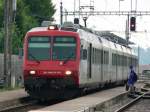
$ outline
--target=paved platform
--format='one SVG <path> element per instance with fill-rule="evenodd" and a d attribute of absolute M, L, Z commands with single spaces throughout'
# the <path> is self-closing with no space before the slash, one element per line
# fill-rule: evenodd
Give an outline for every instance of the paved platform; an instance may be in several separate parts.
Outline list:
<path fill-rule="evenodd" d="M 103 102 L 111 99 L 115 97 L 116 96 L 117 96 L 126 92 L 124 87 L 116 87 L 118 88 L 108 89 L 110 90 L 105 90 L 89 95 L 78 98 L 71 100 L 60 103 L 38 110 L 30 111 L 28 112 L 67 112 L 65 111 L 70 112 L 83 112 L 87 109 L 91 107 L 95 106 Z"/>
<path fill-rule="evenodd" d="M 25 91 L 24 89 L 17 89 L 19 90 L 14 90 L 8 91 L 0 92 L 0 102 L 2 102 L 16 99 L 22 98 L 28 96 L 28 95 Z"/>
<path fill-rule="evenodd" d="M 126 93 L 125 88 L 126 87 L 118 87 L 110 89 L 106 90 L 103 90 L 99 92 L 85 96 L 71 100 L 62 102 L 54 105 L 48 106 L 48 107 L 37 110 L 32 110 L 28 112 L 93 112 L 91 111 L 90 110 L 91 107 L 95 107 L 96 105 L 100 105 L 99 104 L 112 99 L 113 98 L 118 96 L 119 95 Z M 140 88 L 141 87 L 144 85 L 141 83 L 140 84 L 136 84 L 136 87 Z"/>

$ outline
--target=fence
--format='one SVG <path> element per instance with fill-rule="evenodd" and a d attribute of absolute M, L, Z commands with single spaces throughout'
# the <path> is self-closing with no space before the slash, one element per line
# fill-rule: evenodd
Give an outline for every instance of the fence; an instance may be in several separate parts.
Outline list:
<path fill-rule="evenodd" d="M 22 85 L 23 84 L 23 80 L 21 79 L 23 79 L 22 66 L 22 61 L 23 63 L 22 59 L 19 59 L 17 55 L 12 55 L 11 60 L 11 83 L 12 87 L 16 86 L 17 85 Z M 4 76 L 4 54 L 0 54 L 0 78 L 3 78 Z"/>

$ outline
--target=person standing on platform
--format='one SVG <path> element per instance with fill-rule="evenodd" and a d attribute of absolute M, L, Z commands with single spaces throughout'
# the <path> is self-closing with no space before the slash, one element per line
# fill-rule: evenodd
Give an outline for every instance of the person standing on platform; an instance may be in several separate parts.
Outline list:
<path fill-rule="evenodd" d="M 130 73 L 128 79 L 127 86 L 129 86 L 129 88 L 130 94 L 134 94 L 135 93 L 135 89 L 134 85 L 137 81 L 137 75 L 133 69 L 133 66 L 131 64 L 130 69 Z"/>

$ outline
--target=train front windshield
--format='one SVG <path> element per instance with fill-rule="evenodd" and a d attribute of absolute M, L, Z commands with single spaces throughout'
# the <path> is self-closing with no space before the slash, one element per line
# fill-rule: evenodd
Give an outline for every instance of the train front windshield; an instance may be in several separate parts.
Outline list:
<path fill-rule="evenodd" d="M 49 60 L 50 58 L 50 53 L 51 45 L 50 41 L 51 41 L 49 37 L 31 37 L 30 39 L 29 37 L 28 44 L 28 59 L 31 60 L 39 61 L 40 60 Z"/>
<path fill-rule="evenodd" d="M 52 59 L 55 60 L 74 60 L 76 57 L 76 41 L 74 37 L 56 36 L 58 37 L 54 37 L 53 42 L 53 48 L 52 52 L 53 50 Z"/>
<path fill-rule="evenodd" d="M 76 56 L 76 41 L 75 37 L 67 36 L 62 36 L 48 37 L 44 36 L 46 37 L 36 36 L 38 37 L 30 37 L 28 41 L 28 59 L 31 60 L 37 61 L 44 60 L 52 60 L 50 59 L 55 60 L 75 60 Z"/>

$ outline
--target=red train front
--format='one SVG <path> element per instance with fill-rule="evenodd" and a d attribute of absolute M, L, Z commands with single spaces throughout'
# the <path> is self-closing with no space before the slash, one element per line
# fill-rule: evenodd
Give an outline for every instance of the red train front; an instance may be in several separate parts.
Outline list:
<path fill-rule="evenodd" d="M 43 98 L 45 99 L 58 96 L 63 95 L 66 90 L 70 89 L 75 90 L 75 88 L 78 88 L 79 84 L 79 71 L 80 47 L 80 42 L 78 33 L 74 32 L 59 30 L 58 29 L 58 28 L 54 26 L 47 27 L 49 28 L 43 27 L 35 28 L 31 30 L 26 34 L 24 42 L 24 62 L 23 66 L 24 78 L 24 85 L 26 90 L 32 97 L 37 98 Z"/>

